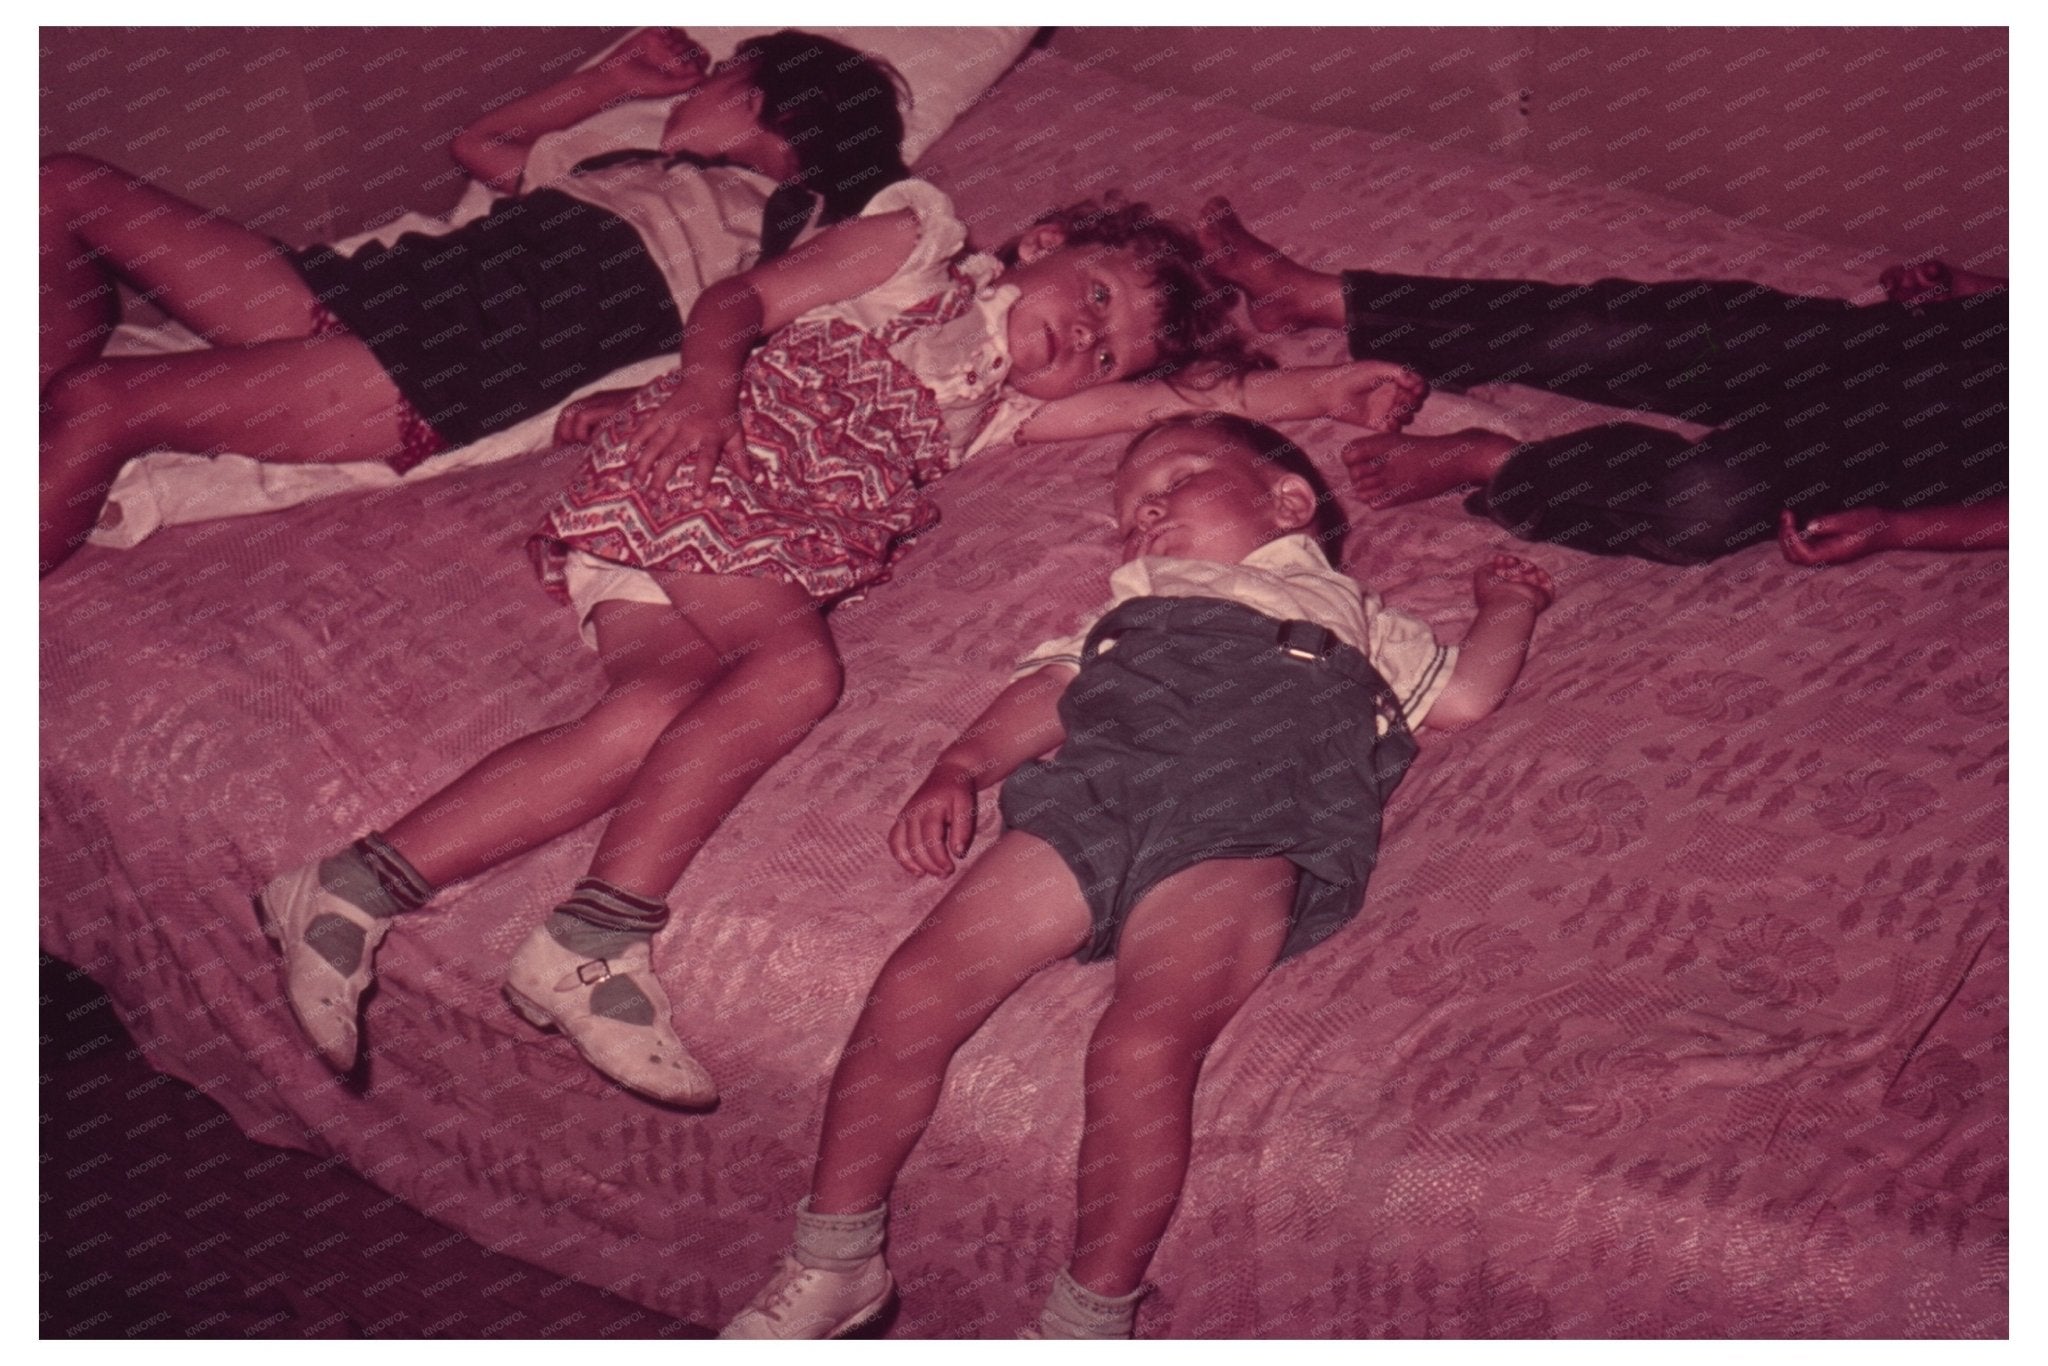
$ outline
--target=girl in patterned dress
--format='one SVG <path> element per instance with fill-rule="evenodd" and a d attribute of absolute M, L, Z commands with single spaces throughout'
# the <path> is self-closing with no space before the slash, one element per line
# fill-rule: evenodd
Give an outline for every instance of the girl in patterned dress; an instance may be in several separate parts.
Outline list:
<path fill-rule="evenodd" d="M 1377 430 L 1400 424 L 1422 395 L 1412 374 L 1378 362 L 1283 371 L 1232 369 L 1217 362 L 1228 300 L 1200 278 L 1193 239 L 1136 206 L 1078 206 L 1040 221 L 997 258 L 963 254 L 966 232 L 942 193 L 914 180 L 883 189 L 862 212 L 788 254 L 705 290 L 688 318 L 679 367 L 636 392 L 597 394 L 563 413 L 557 436 L 590 444 L 579 476 L 545 518 L 531 545 L 545 584 L 573 605 L 608 674 L 609 691 L 580 719 L 507 744 L 391 827 L 271 883 L 257 902 L 285 954 L 288 997 L 303 1028 L 338 1069 L 355 1063 L 359 998 L 391 915 L 420 906 L 433 891 L 612 812 L 587 877 L 515 954 L 505 994 L 533 1024 L 562 1029 L 596 1069 L 630 1090 L 675 1105 L 709 1105 L 717 1089 L 672 1031 L 650 944 L 670 914 L 662 900 L 744 792 L 836 704 L 842 679 L 825 614 L 831 604 L 885 577 L 892 549 L 936 517 L 922 486 L 1001 439 L 1060 440 L 1142 428 L 1179 410 L 1223 407 L 1270 419 L 1337 416 Z M 1168 378 L 1201 361 L 1198 380 Z"/>

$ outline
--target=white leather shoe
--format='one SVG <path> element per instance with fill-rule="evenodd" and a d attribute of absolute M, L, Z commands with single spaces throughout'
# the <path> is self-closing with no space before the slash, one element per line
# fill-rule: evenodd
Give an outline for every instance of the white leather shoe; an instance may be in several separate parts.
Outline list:
<path fill-rule="evenodd" d="M 791 1254 L 785 1257 L 774 1276 L 720 1334 L 721 1339 L 809 1340 L 835 1338 L 850 1333 L 880 1314 L 893 1296 L 893 1279 L 879 1252 L 847 1272 L 807 1267 Z"/>
<path fill-rule="evenodd" d="M 373 916 L 322 886 L 319 860 L 276 878 L 253 899 L 264 933 L 279 946 L 283 959 L 287 1000 L 303 1032 L 333 1069 L 347 1073 L 355 1064 L 360 1050 L 360 997 L 373 981 L 373 955 L 389 927 L 389 919 Z M 354 967 L 346 972 L 336 965 L 354 958 Z"/>
<path fill-rule="evenodd" d="M 560 1030 L 596 1070 L 629 1090 L 667 1104 L 695 1107 L 710 1106 L 719 1096 L 709 1073 L 691 1056 L 671 1027 L 669 1002 L 653 971 L 649 941 L 641 940 L 611 959 L 589 959 L 561 945 L 542 925 L 529 936 L 509 964 L 503 992 L 514 1009 L 536 1027 Z"/>

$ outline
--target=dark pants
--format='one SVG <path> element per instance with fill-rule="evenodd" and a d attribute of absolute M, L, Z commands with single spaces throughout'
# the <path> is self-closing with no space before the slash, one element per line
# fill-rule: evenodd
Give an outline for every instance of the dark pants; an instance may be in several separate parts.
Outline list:
<path fill-rule="evenodd" d="M 1459 280 L 1359 272 L 1343 277 L 1352 355 L 1398 361 L 1445 389 L 1511 381 L 1604 405 L 1655 411 L 1717 428 L 1698 442 L 1637 423 L 1610 423 L 1522 445 L 1468 506 L 1523 538 L 1683 564 L 1702 562 L 1772 537 L 1781 508 L 1807 514 L 1865 505 L 1902 508 L 2004 498 L 2007 461 L 2007 291 L 1916 307 L 1799 297 L 1746 282 L 1603 280 L 1573 287 L 1514 280 Z"/>

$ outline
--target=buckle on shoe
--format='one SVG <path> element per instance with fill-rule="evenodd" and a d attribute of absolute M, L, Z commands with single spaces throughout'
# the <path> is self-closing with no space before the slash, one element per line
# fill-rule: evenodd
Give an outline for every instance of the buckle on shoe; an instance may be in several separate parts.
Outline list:
<path fill-rule="evenodd" d="M 1326 658 L 1331 652 L 1337 640 L 1335 634 L 1321 625 L 1303 620 L 1289 620 L 1280 623 L 1276 636 L 1276 642 L 1281 652 L 1293 658 L 1312 661 Z"/>
<path fill-rule="evenodd" d="M 586 986 L 594 986 L 611 978 L 613 974 L 607 960 L 589 960 L 579 965 L 575 970 L 576 979 Z"/>

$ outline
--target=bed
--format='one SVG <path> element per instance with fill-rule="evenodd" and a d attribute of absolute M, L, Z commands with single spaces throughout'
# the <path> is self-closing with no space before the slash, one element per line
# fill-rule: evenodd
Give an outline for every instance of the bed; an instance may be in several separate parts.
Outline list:
<path fill-rule="evenodd" d="M 1429 742 L 1392 804 L 1366 913 L 1324 946 L 1277 971 L 1221 1039 L 1199 1090 L 1194 1165 L 1138 1323 L 1142 1337 L 2000 1337 L 2006 1330 L 2006 557 L 1899 555 L 1816 573 L 1760 549 L 1687 570 L 1535 547 L 1561 587 L 1518 689 L 1491 723 Z M 899 871 L 881 847 L 886 826 L 937 750 L 995 693 L 1020 645 L 1064 629 L 1096 600 L 1113 555 L 1101 494 L 1117 442 L 997 449 L 938 486 L 943 524 L 914 543 L 891 583 L 834 615 L 848 680 L 842 706 L 760 784 L 680 884 L 656 958 L 683 1032 L 724 1089 L 714 1113 L 678 1114 L 615 1090 L 498 996 L 501 963 L 587 863 L 590 827 L 449 892 L 387 942 L 365 1022 L 372 1055 L 359 1078 L 336 1079 L 297 1035 L 248 898 L 268 878 L 398 815 L 505 739 L 574 714 L 601 690 L 595 661 L 533 579 L 520 543 L 572 460 L 548 449 L 260 515 L 163 527 L 131 548 L 89 547 L 42 586 L 41 943 L 99 980 L 154 1066 L 199 1086 L 259 1140 L 334 1155 L 400 1198 L 488 1245 L 698 1323 L 721 1323 L 767 1275 L 806 1182 L 831 1065 L 878 966 L 943 889 Z M 1745 275 L 1788 290 L 1853 295 L 1873 270 L 1824 244 L 1675 204 L 1364 132 L 1337 133 L 1148 91 L 1039 51 L 958 122 L 921 165 L 991 244 L 1052 203 L 1117 187 L 1184 213 L 1226 190 L 1258 231 L 1314 262 L 1469 275 Z M 1009 1336 L 1031 1316 L 1068 1249 L 1083 1040 L 1109 989 L 1107 970 L 1066 964 L 1042 974 L 966 1049 L 898 1190 L 891 1240 L 903 1337 Z M 1448 499 L 1356 521 L 1348 568 L 1451 639 L 1464 629 L 1472 563 L 1508 539 Z M 1573 404 L 1508 386 L 1430 398 L 1418 431 L 1487 423 L 1536 434 L 1584 420 Z M 1332 470 L 1341 429 L 1309 423 L 1295 432 Z M 1286 359 L 1334 359 L 1334 335 L 1276 342 Z"/>

